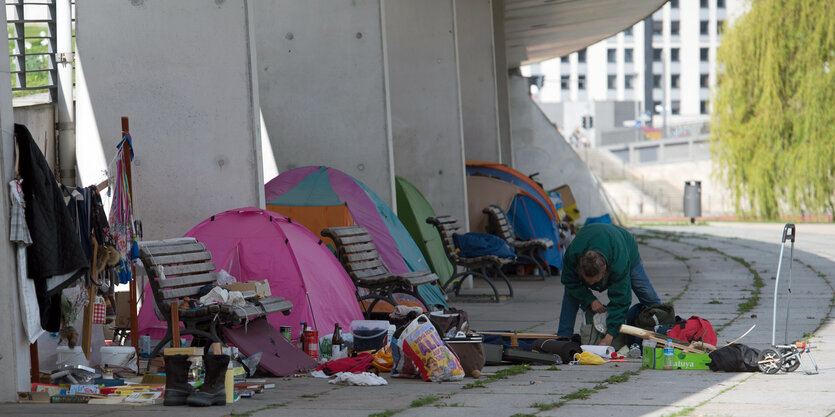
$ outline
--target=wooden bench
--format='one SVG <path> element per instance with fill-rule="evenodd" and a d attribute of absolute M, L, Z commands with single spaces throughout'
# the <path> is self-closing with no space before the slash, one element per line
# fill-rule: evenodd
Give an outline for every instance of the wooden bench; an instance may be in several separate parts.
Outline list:
<path fill-rule="evenodd" d="M 468 276 L 482 278 L 492 288 L 494 301 L 500 301 L 500 295 L 492 280 L 501 277 L 505 282 L 509 291 L 508 297 L 513 297 L 513 288 L 507 277 L 502 270 L 503 266 L 514 261 L 514 259 L 492 255 L 487 255 L 475 257 L 463 257 L 459 255 L 453 238 L 454 234 L 462 233 L 461 228 L 456 219 L 450 216 L 427 217 L 426 222 L 435 226 L 439 233 L 447 256 L 456 271 L 445 284 L 443 288 L 445 291 L 453 284 L 456 296 L 459 295 L 462 282 Z"/>
<path fill-rule="evenodd" d="M 249 320 L 265 317 L 269 314 L 279 312 L 289 316 L 292 303 L 279 297 L 249 298 L 244 306 L 209 304 L 186 309 L 179 308 L 186 298 L 194 300 L 199 299 L 201 290 L 205 285 L 216 284 L 215 275 L 211 272 L 217 269 L 211 258 L 211 254 L 202 243 L 193 238 L 178 238 L 165 240 L 139 242 L 140 258 L 148 275 L 157 310 L 167 324 L 166 335 L 153 350 L 150 357 L 155 357 L 168 342 L 173 342 L 174 346 L 179 346 L 179 334 L 186 334 L 216 342 L 222 342 L 218 334 L 219 326 L 239 324 Z M 186 328 L 180 329 L 179 322 L 183 323 Z"/>
<path fill-rule="evenodd" d="M 364 314 L 369 317 L 375 306 L 380 301 L 385 301 L 394 306 L 398 305 L 392 296 L 396 293 L 407 294 L 416 298 L 428 308 L 429 304 L 421 297 L 417 289 L 420 285 L 438 282 L 438 276 L 430 271 L 416 271 L 403 274 L 393 274 L 381 259 L 372 238 L 364 227 L 354 225 L 339 227 L 329 227 L 322 230 L 321 234 L 332 239 L 336 249 L 338 258 L 358 290 L 356 294 L 358 301 L 373 300 Z M 360 294 L 359 288 L 367 290 L 369 294 Z"/>
<path fill-rule="evenodd" d="M 545 275 L 550 275 L 550 268 L 542 255 L 542 252 L 551 248 L 554 246 L 554 242 L 547 238 L 525 239 L 517 239 L 513 226 L 509 221 L 506 214 L 503 209 L 496 205 L 490 205 L 482 211 L 488 215 L 488 222 L 487 231 L 490 233 L 500 237 L 513 247 L 518 258 L 532 262 L 540 272 L 540 276 L 544 279 Z"/>

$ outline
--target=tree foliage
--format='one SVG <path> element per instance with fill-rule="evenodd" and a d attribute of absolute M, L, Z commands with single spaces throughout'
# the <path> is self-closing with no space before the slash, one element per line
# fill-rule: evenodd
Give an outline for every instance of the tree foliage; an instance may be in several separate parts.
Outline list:
<path fill-rule="evenodd" d="M 737 211 L 773 218 L 780 214 L 815 213 L 832 213 L 835 187 L 835 43 L 835 3 L 831 0 L 749 0 L 748 12 L 727 27 L 717 54 L 717 79 L 713 102 L 711 149 L 724 177 L 732 191 Z"/>

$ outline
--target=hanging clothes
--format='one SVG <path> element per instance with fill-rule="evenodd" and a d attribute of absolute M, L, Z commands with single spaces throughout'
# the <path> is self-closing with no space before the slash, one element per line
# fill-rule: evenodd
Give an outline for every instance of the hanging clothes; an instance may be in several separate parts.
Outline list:
<path fill-rule="evenodd" d="M 19 153 L 19 173 L 22 180 L 21 186 L 25 203 L 25 216 L 33 244 L 27 247 L 27 276 L 34 281 L 41 315 L 41 322 L 44 329 L 51 332 L 60 330 L 60 290 L 71 284 L 87 270 L 88 263 L 64 201 L 62 192 L 47 162 L 25 125 L 15 124 L 15 137 Z"/>
<path fill-rule="evenodd" d="M 23 193 L 20 180 L 13 180 L 9 184 L 11 208 L 10 229 L 10 239 L 14 246 L 17 260 L 17 276 L 19 301 L 25 332 L 30 344 L 35 342 L 44 331 L 41 325 L 40 315 L 34 282 L 27 277 L 26 247 L 33 243 L 26 223 Z"/>
<path fill-rule="evenodd" d="M 124 284 L 132 281 L 131 260 L 138 256 L 138 247 L 134 248 L 135 242 L 130 184 L 128 183 L 126 165 L 126 158 L 133 158 L 133 150 L 130 135 L 125 135 L 119 145 L 116 157 L 116 176 L 114 180 L 114 197 L 111 205 L 110 218 L 110 231 L 118 251 L 122 257 L 118 270 L 119 282 Z M 130 146 L 130 155 L 125 155 L 123 145 L 127 142 Z"/>

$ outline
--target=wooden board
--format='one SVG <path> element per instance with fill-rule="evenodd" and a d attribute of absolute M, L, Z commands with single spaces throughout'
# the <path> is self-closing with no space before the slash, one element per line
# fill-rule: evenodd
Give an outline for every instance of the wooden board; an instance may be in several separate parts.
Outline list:
<path fill-rule="evenodd" d="M 646 340 L 650 340 L 661 343 L 665 343 L 670 338 L 666 335 L 654 332 L 636 327 L 623 324 L 620 329 L 620 333 L 626 334 L 638 337 Z M 677 340 L 673 340 L 673 346 L 686 353 L 707 353 L 717 348 L 715 346 L 701 342 L 696 342 L 689 344 L 685 342 Z"/>

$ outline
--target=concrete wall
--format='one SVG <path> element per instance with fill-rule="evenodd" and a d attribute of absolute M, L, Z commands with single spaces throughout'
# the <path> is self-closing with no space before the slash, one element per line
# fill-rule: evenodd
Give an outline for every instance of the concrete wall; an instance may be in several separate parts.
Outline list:
<path fill-rule="evenodd" d="M 12 106 L 11 86 L 9 82 L 0 83 L 0 176 L 2 180 L 0 195 L 0 263 L 0 276 L 4 277 L 0 282 L 0 331 L 4 335 L 0 340 L 0 352 L 2 356 L 0 362 L 0 398 L 0 402 L 17 401 L 16 391 L 27 391 L 29 379 L 29 346 L 23 331 L 18 300 L 18 288 L 16 282 L 16 265 L 14 249 L 9 240 L 9 204 L 8 184 L 14 177 L 13 171 L 14 163 L 14 118 Z M 10 71 L 9 62 L 4 62 L 3 73 Z M 5 8 L 0 13 L 0 19 L 6 20 Z"/>
<path fill-rule="evenodd" d="M 453 0 L 429 0 L 416 2 L 411 0 L 385 0 L 385 22 L 389 75 L 389 95 L 391 106 L 392 132 L 396 173 L 414 184 L 424 195 L 437 213 L 453 215 L 466 225 L 468 221 L 466 206 L 466 189 L 461 108 L 459 91 L 456 43 L 455 9 Z"/>
<path fill-rule="evenodd" d="M 510 101 L 512 120 L 513 149 L 515 161 L 514 168 L 527 175 L 539 172 L 537 179 L 542 182 L 545 189 L 549 190 L 566 183 L 570 186 L 581 214 L 581 218 L 598 216 L 606 213 L 617 214 L 607 201 L 602 189 L 588 168 L 580 159 L 573 149 L 560 135 L 544 114 L 529 96 L 527 80 L 521 77 L 511 77 L 510 82 Z"/>
<path fill-rule="evenodd" d="M 499 126 L 501 149 L 501 159 L 495 162 L 511 165 L 513 165 L 513 156 L 511 142 L 511 120 L 509 100 L 507 59 L 506 54 L 506 45 L 504 25 L 504 0 L 492 0 L 494 46 L 497 89 Z"/>
<path fill-rule="evenodd" d="M 261 107 L 279 172 L 306 165 L 325 165 L 339 169 L 361 180 L 389 204 L 393 203 L 393 172 L 387 102 L 381 0 L 336 1 L 328 0 L 302 1 L 282 0 L 254 3 L 256 13 L 254 19 Z"/>
<path fill-rule="evenodd" d="M 459 74 L 461 89 L 462 116 L 466 159 L 474 159 L 490 161 L 499 161 L 501 157 L 501 150 L 498 115 L 498 98 L 493 33 L 492 0 L 456 0 L 456 23 L 458 30 Z"/>
<path fill-rule="evenodd" d="M 14 107 L 14 123 L 26 125 L 53 170 L 57 178 L 56 158 L 55 117 L 55 104 L 51 103 L 45 103 L 43 104 L 20 106 Z"/>
<path fill-rule="evenodd" d="M 136 218 L 143 221 L 146 240 L 180 236 L 199 222 L 218 212 L 244 206 L 263 205 L 263 189 L 257 102 L 256 76 L 252 71 L 252 63 L 249 2 L 245 0 L 212 1 L 200 0 L 139 0 L 127 1 L 91 0 L 77 6 L 77 154 L 79 171 L 83 185 L 98 183 L 104 178 L 103 169 L 112 160 L 121 135 L 120 116 L 129 116 L 135 151 L 133 166 L 133 196 Z"/>

